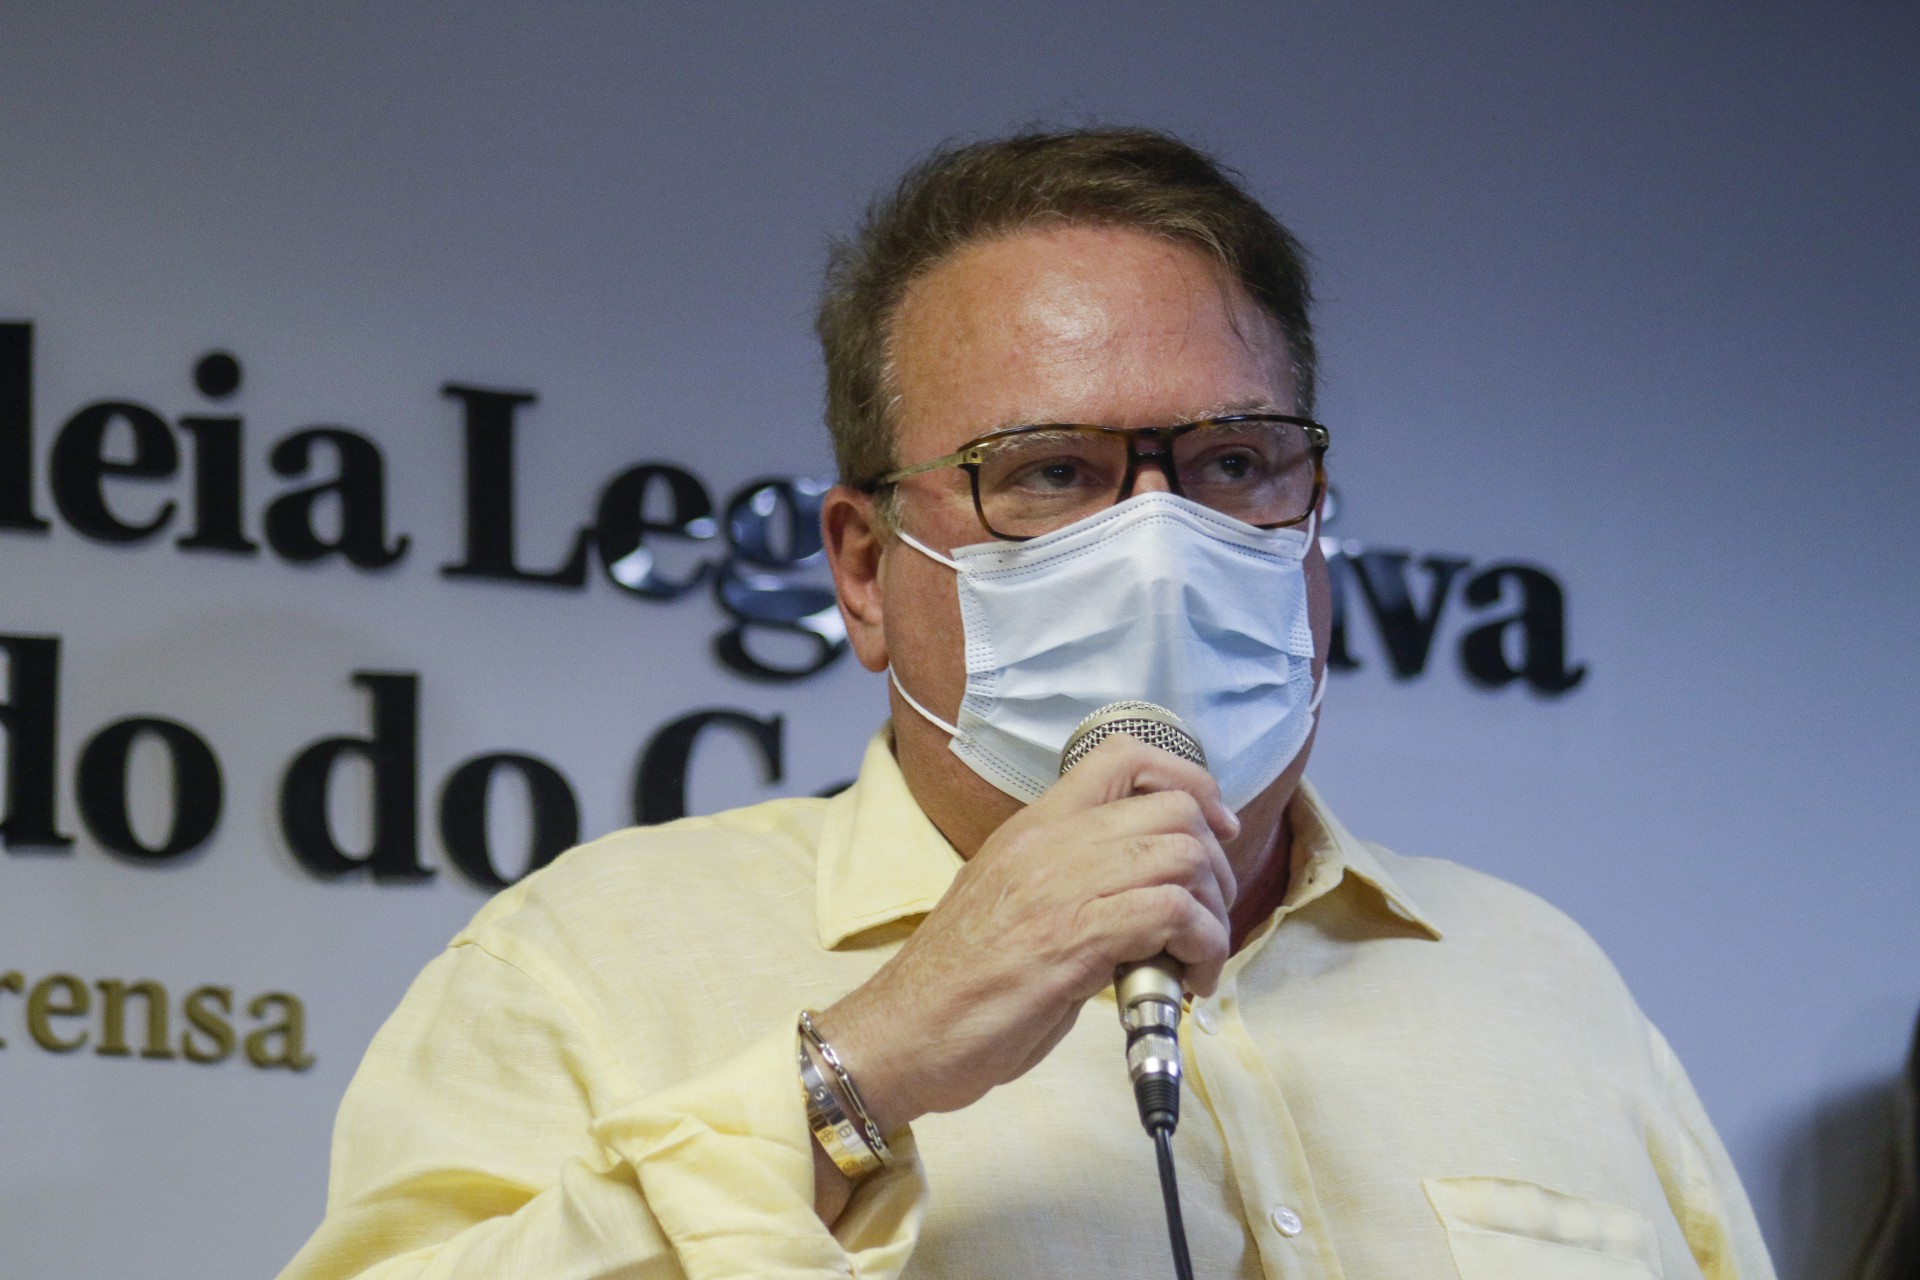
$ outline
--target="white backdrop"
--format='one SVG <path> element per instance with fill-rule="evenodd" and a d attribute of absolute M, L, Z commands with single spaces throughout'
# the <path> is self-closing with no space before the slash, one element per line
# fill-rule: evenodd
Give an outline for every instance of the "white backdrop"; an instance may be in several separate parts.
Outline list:
<path fill-rule="evenodd" d="M 1564 697 L 1474 686 L 1456 652 L 1475 615 L 1453 588 L 1424 675 L 1394 679 L 1364 610 L 1349 616 L 1356 669 L 1333 684 L 1312 771 L 1351 827 L 1407 852 L 1450 857 L 1516 880 L 1571 912 L 1599 938 L 1683 1057 L 1740 1165 L 1785 1276 L 1831 1275 L 1862 1230 L 1887 1093 L 1920 997 L 1913 687 L 1916 383 L 1920 9 L 1894 3 L 1046 5 L 967 6 L 325 6 L 11 4 L 0 10 L 0 320 L 34 326 L 33 509 L 49 530 L 0 529 L 0 637 L 60 637 L 58 818 L 69 852 L 0 848 L 0 1276 L 270 1275 L 319 1218 L 331 1113 L 364 1045 L 414 972 L 484 900 L 450 865 L 435 830 L 438 788 L 456 763 L 486 751 L 550 760 L 580 794 L 584 835 L 626 823 L 637 752 L 661 725 L 699 707 L 784 715 L 788 791 L 847 777 L 885 699 L 850 659 L 793 684 L 747 681 L 712 656 L 726 617 L 704 589 L 668 603 L 636 600 L 600 575 L 579 591 L 461 580 L 462 419 L 442 383 L 537 391 L 519 426 L 518 540 L 527 565 L 557 565 L 608 478 L 640 461 L 677 464 L 722 499 L 755 478 L 827 474 L 809 310 L 826 235 L 932 142 L 1044 120 L 1142 120 L 1219 149 L 1316 251 L 1341 538 L 1381 549 L 1543 565 L 1566 587 L 1569 652 L 1589 673 Z M 319 423 L 352 427 L 385 455 L 387 520 L 410 550 L 387 570 L 177 549 L 195 496 L 187 415 L 244 419 L 245 533 L 259 542 L 265 505 L 300 484 L 268 465 L 274 443 Z M 292 857 L 275 809 L 283 770 L 307 743 L 370 728 L 357 671 L 418 675 L 421 883 L 315 879 Z M 226 803 L 211 841 L 170 865 L 145 866 L 105 851 L 79 815 L 77 760 L 100 727 L 136 715 L 189 725 L 219 756 Z M 178 1044 L 186 992 L 212 984 L 245 1001 L 278 990 L 304 1002 L 308 1071 L 139 1057 L 100 1053 L 102 980 L 163 982 Z M 164 534 L 125 546 L 85 538 L 53 501 L 51 443 L 77 410 L 107 400 L 150 406 L 182 448 L 178 476 L 106 482 L 123 522 L 181 505 Z M 713 734 L 696 753 L 690 805 L 707 810 L 771 794 L 744 739 Z M 91 1013 L 43 1019 L 77 1051 L 43 1049 L 29 1024 L 29 992 L 57 973 L 90 984 Z M 133 754 L 134 828 L 157 840 L 165 775 L 149 745 Z M 245 381 L 218 402 L 195 390 L 194 363 L 214 349 L 237 355 Z M 366 827 L 364 771 L 345 766 L 332 816 L 346 841 Z M 494 812 L 503 848 L 525 827 L 510 796 Z M 676 568 L 713 550 L 664 546 Z"/>

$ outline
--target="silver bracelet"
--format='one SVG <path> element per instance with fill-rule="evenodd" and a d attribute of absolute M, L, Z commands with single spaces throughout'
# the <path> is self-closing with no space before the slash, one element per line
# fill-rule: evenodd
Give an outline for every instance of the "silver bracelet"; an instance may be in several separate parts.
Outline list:
<path fill-rule="evenodd" d="M 801 1082 L 806 1101 L 808 1123 L 815 1139 L 840 1171 L 851 1181 L 857 1181 L 882 1167 L 879 1159 L 870 1148 L 820 1073 L 803 1040 L 798 1043 L 797 1052 Z"/>
<path fill-rule="evenodd" d="M 891 1148 L 867 1109 L 858 1090 L 835 1050 L 818 1032 L 810 1010 L 799 1014 L 799 1054 L 803 1086 L 807 1092 L 810 1127 L 836 1165 L 852 1179 L 893 1163 Z M 838 1094 L 822 1079 L 807 1050 L 809 1043 L 830 1068 L 839 1086 Z M 842 1095 L 859 1122 L 856 1128 L 841 1104 Z"/>

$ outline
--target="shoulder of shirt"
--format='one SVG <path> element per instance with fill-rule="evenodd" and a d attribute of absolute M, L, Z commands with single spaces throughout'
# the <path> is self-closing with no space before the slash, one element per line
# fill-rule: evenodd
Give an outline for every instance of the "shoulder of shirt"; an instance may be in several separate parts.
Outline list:
<path fill-rule="evenodd" d="M 623 828 L 565 851 L 551 863 L 493 896 L 450 944 L 475 943 L 493 951 L 504 935 L 539 927 L 536 922 L 554 920 L 583 923 L 595 916 L 633 912 L 658 904 L 682 905 L 715 894 L 738 900 L 744 888 L 752 894 L 803 893 L 811 902 L 819 832 L 828 800 L 811 797 L 790 797 L 652 826 Z M 680 913 L 662 915 L 668 922 Z"/>
<path fill-rule="evenodd" d="M 1382 867 L 1438 926 L 1448 945 L 1463 946 L 1536 962 L 1550 958 L 1561 967 L 1584 973 L 1602 985 L 1616 987 L 1625 996 L 1625 985 L 1601 947 L 1584 928 L 1562 910 L 1531 891 L 1487 873 L 1445 859 L 1401 854 L 1371 841 L 1363 842 Z"/>
<path fill-rule="evenodd" d="M 1616 1080 L 1640 1080 L 1652 1094 L 1665 1089 L 1676 1068 L 1671 1054 L 1601 945 L 1569 915 L 1533 892 L 1485 872 L 1439 858 L 1402 855 L 1366 841 L 1367 851 L 1441 932 L 1440 954 L 1423 963 L 1423 970 L 1448 985 L 1517 1014 L 1540 1044 L 1575 1045 L 1590 1064 L 1606 1064 Z"/>

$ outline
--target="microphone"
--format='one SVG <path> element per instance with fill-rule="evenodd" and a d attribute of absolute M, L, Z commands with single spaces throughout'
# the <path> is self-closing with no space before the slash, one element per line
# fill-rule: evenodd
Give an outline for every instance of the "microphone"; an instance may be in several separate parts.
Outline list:
<path fill-rule="evenodd" d="M 1143 1127 L 1152 1135 L 1171 1134 L 1178 1122 L 1181 1066 L 1178 1032 L 1184 998 L 1182 963 L 1164 952 L 1149 960 L 1120 965 L 1116 970 L 1115 993 L 1121 1023 L 1127 1034 L 1127 1065 Z M 1060 773 L 1066 773 L 1103 741 L 1116 734 L 1128 736 L 1206 768 L 1206 758 L 1198 741 L 1176 714 L 1150 701 L 1117 701 L 1097 709 L 1074 730 L 1062 752 Z"/>

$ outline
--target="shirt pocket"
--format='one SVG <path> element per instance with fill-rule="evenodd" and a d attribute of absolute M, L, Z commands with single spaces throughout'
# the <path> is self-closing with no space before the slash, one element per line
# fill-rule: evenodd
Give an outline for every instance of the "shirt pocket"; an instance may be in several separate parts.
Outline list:
<path fill-rule="evenodd" d="M 1425 1179 L 1422 1187 L 1444 1226 L 1460 1280 L 1660 1280 L 1662 1275 L 1657 1238 L 1649 1221 L 1632 1210 L 1559 1192 L 1531 1183 L 1492 1176 Z"/>

